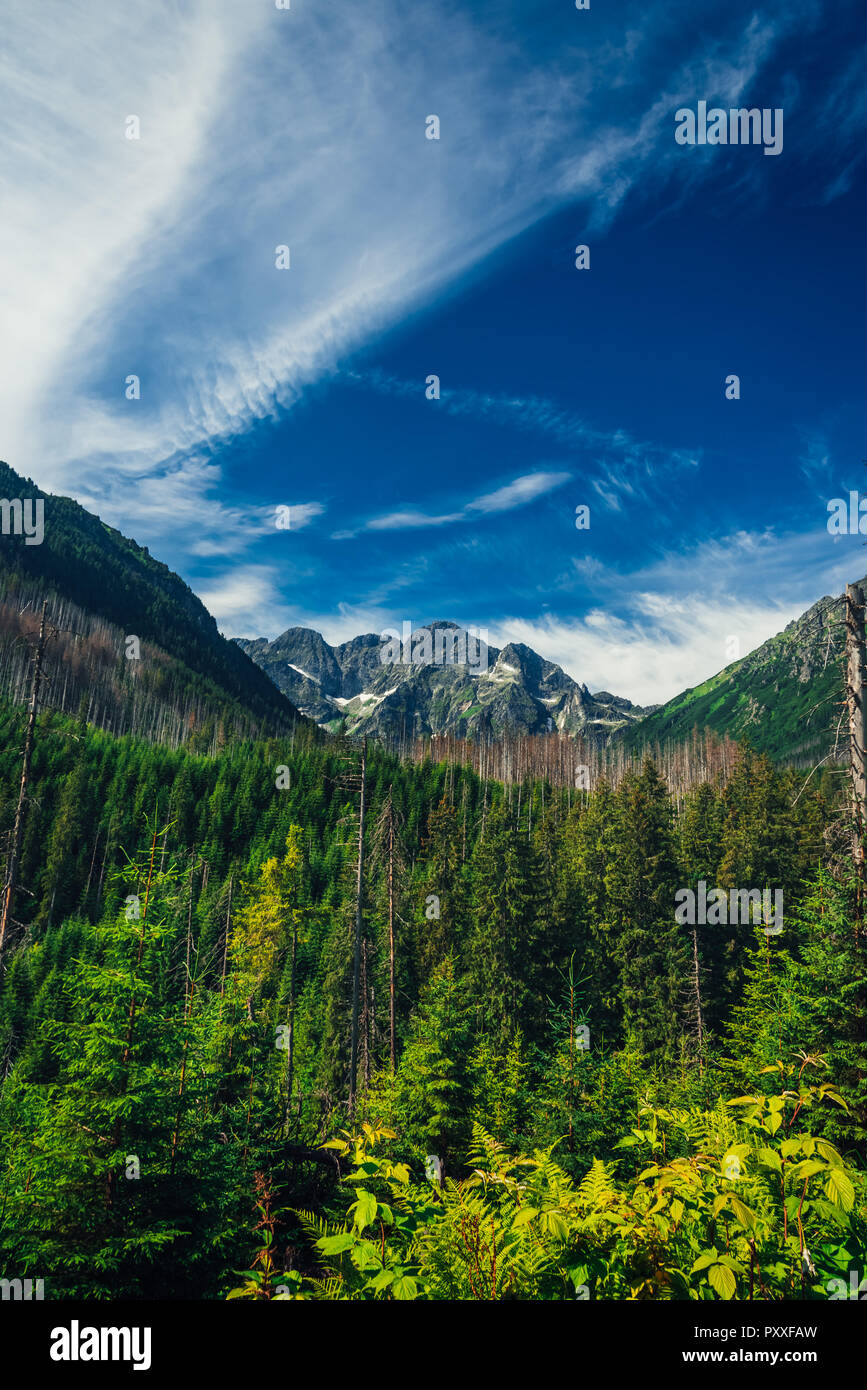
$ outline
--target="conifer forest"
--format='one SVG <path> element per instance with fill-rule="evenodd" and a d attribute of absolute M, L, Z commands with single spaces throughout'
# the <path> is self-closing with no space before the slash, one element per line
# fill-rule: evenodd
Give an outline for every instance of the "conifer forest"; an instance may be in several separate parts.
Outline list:
<path fill-rule="evenodd" d="M 13 894 L 7 886 L 3 920 L 2 1259 L 5 1267 L 37 1272 L 68 1298 L 479 1299 L 797 1299 L 819 1297 L 865 1255 L 865 985 L 860 883 L 846 850 L 847 804 L 830 777 L 777 768 L 743 742 L 729 774 L 675 797 L 650 757 L 619 780 L 576 793 L 537 779 L 503 785 L 450 762 L 414 762 L 299 726 L 289 738 L 239 741 L 211 753 L 115 737 L 46 709 L 33 724 L 28 805 Z M 675 892 L 713 883 L 727 902 L 740 883 L 784 893 L 785 931 L 758 912 L 732 926 L 676 922 Z M 9 706 L 3 718 L 2 804 L 15 807 L 27 713 Z"/>

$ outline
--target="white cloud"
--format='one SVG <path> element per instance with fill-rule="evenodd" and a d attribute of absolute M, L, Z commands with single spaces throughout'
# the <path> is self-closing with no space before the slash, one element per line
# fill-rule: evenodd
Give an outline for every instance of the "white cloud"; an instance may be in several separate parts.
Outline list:
<path fill-rule="evenodd" d="M 571 478 L 571 474 L 563 471 L 553 472 L 539 472 L 520 476 L 491 493 L 480 496 L 462 505 L 459 510 L 443 513 L 427 513 L 414 509 L 407 509 L 385 514 L 369 519 L 359 528 L 334 533 L 333 539 L 353 538 L 361 530 L 397 530 L 436 527 L 471 520 L 477 513 L 488 514 L 508 512 L 527 505 L 561 486 Z"/>
<path fill-rule="evenodd" d="M 335 646 L 365 633 L 382 633 L 387 627 L 401 624 L 385 607 L 339 603 L 334 611 L 320 612 L 284 602 L 280 595 L 278 570 L 269 565 L 251 565 L 237 568 L 215 579 L 198 594 L 225 636 L 262 637 L 272 640 L 290 627 L 306 627 L 321 633 L 327 642 Z"/>
<path fill-rule="evenodd" d="M 439 515 L 423 513 L 415 510 L 405 510 L 385 514 L 371 519 L 366 523 L 364 529 L 375 530 L 387 530 L 435 527 L 463 520 L 465 514 L 461 511 Z M 357 532 L 349 532 L 336 533 L 336 538 L 343 538 L 357 534 Z"/>
<path fill-rule="evenodd" d="M 522 642 L 563 667 L 574 679 L 583 682 L 592 690 L 605 689 L 639 704 L 662 703 L 730 664 L 727 643 L 730 636 L 736 636 L 743 656 L 800 614 L 800 606 L 780 607 L 738 601 L 706 603 L 697 596 L 678 600 L 656 593 L 635 594 L 633 611 L 627 621 L 608 611 L 593 611 L 575 622 L 554 618 L 531 622 L 509 618 L 496 625 L 498 644 L 507 639 Z"/>
<path fill-rule="evenodd" d="M 85 487 L 77 489 L 78 500 L 108 523 L 133 534 L 140 539 L 159 530 L 175 564 L 179 555 L 203 557 L 240 554 L 264 533 L 275 533 L 276 506 L 227 506 L 215 495 L 222 482 L 222 471 L 215 461 L 193 454 L 182 462 L 173 462 L 163 470 L 138 476 L 125 472 L 118 474 L 107 471 L 98 486 L 98 479 L 91 477 Z M 306 528 L 327 511 L 324 504 L 314 501 L 290 505 L 291 532 Z"/>
<path fill-rule="evenodd" d="M 797 618 L 823 594 L 841 593 L 846 581 L 867 567 L 863 552 L 840 554 L 823 527 L 809 536 L 743 532 L 702 542 L 685 552 L 668 554 L 641 571 L 625 574 L 596 567 L 582 570 L 602 599 L 594 607 L 574 619 L 546 616 L 538 620 L 508 617 L 489 622 L 490 642 L 521 641 L 564 668 L 575 680 L 586 683 L 591 690 L 605 688 L 638 704 L 661 703 L 705 681 L 731 663 L 728 641 L 735 636 L 742 657 Z M 624 610 L 623 592 L 631 594 L 630 606 Z"/>
<path fill-rule="evenodd" d="M 467 511 L 477 511 L 487 514 L 510 511 L 529 503 L 565 484 L 573 476 L 568 472 L 541 472 L 521 476 L 504 486 L 467 504 Z"/>
<path fill-rule="evenodd" d="M 278 584 L 278 571 L 267 565 L 239 566 L 199 590 L 199 597 L 215 619 L 221 632 L 227 636 L 243 635 L 253 637 L 274 635 L 291 625 L 290 609 L 280 598 Z"/>
<path fill-rule="evenodd" d="M 302 529 L 310 524 L 316 518 L 324 514 L 326 509 L 324 505 L 317 502 L 308 502 L 310 503 L 291 504 L 290 508 L 291 516 L 291 529 L 295 530 Z"/>

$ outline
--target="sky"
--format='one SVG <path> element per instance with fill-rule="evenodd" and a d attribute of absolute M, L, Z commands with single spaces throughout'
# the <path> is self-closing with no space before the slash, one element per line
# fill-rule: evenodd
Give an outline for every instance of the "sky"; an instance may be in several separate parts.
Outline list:
<path fill-rule="evenodd" d="M 828 534 L 828 501 L 867 486 L 864 458 L 865 190 L 867 29 L 859 1 L 593 0 L 586 11 L 565 0 L 482 3 L 322 0 L 151 0 L 134 8 L 99 0 L 6 0 L 0 68 L 0 457 L 47 490 L 71 495 L 181 573 L 229 636 L 274 637 L 290 625 L 314 626 L 330 641 L 443 619 L 481 628 L 495 645 L 521 640 L 589 686 L 650 704 L 695 685 L 867 570 L 862 536 Z M 676 112 L 699 106 L 783 111 L 783 146 L 678 144 Z M 576 247 L 589 246 L 589 268 L 576 269 Z"/>

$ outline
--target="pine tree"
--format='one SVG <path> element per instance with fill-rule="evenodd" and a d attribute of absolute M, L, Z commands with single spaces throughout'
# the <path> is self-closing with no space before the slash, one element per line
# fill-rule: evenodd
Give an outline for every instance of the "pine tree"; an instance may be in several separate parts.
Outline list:
<path fill-rule="evenodd" d="M 519 833 L 502 802 L 495 804 L 488 813 L 485 833 L 476 846 L 472 861 L 472 929 L 466 949 L 467 969 L 476 1005 L 479 1028 L 499 1044 L 506 1044 L 518 1028 L 533 1020 L 534 1004 L 530 991 L 537 935 L 534 856 L 525 836 Z"/>
<path fill-rule="evenodd" d="M 466 889 L 462 875 L 461 828 L 454 808 L 443 798 L 429 816 L 426 838 L 423 845 L 424 865 L 421 887 L 420 925 L 417 937 L 418 973 L 423 983 L 450 952 L 459 952 L 463 944 L 466 920 Z"/>
<path fill-rule="evenodd" d="M 470 1014 L 465 985 L 457 976 L 453 958 L 449 955 L 435 970 L 423 993 L 421 1003 L 411 1022 L 410 1031 L 398 1068 L 394 1090 L 397 1127 L 418 1157 L 435 1153 L 443 1162 L 443 1171 L 452 1171 L 463 1161 L 470 1133 L 471 1100 L 469 1058 L 471 1035 Z"/>
<path fill-rule="evenodd" d="M 642 1051 L 651 1056 L 673 1055 L 679 1030 L 678 1007 L 679 986 L 686 972 L 685 946 L 674 930 L 675 893 L 681 874 L 677 864 L 669 794 L 652 761 L 647 758 L 639 776 L 627 775 L 615 798 L 615 826 L 613 854 L 605 873 L 614 939 L 614 952 L 620 977 L 619 994 L 625 1029 L 634 1035 Z"/>

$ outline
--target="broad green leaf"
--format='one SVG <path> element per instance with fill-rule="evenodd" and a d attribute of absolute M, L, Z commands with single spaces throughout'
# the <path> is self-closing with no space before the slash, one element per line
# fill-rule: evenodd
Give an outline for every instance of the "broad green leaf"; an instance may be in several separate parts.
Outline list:
<path fill-rule="evenodd" d="M 748 1229 L 755 1229 L 758 1219 L 756 1215 L 735 1193 L 729 1195 L 731 1208 L 736 1218 L 741 1225 Z"/>
<path fill-rule="evenodd" d="M 822 1098 L 828 1098 L 848 1111 L 849 1107 L 848 1103 L 839 1092 L 836 1088 L 830 1085 L 824 1085 L 819 1089 L 819 1093 Z"/>
<path fill-rule="evenodd" d="M 395 1298 L 401 1300 L 411 1300 L 416 1298 L 418 1294 L 418 1281 L 411 1276 L 404 1275 L 395 1280 L 392 1286 L 392 1293 Z"/>
<path fill-rule="evenodd" d="M 737 1286 L 735 1276 L 731 1269 L 721 1263 L 717 1263 L 710 1268 L 708 1278 L 711 1285 L 721 1298 L 729 1301 L 736 1292 Z"/>
<path fill-rule="evenodd" d="M 823 1162 L 813 1159 L 807 1159 L 790 1168 L 790 1175 L 797 1181 L 802 1182 L 820 1172 L 826 1171 L 826 1166 Z"/>
<path fill-rule="evenodd" d="M 819 1153 L 831 1166 L 842 1166 L 843 1160 L 838 1150 L 829 1141 L 822 1139 L 818 1139 L 814 1142 Z"/>
<path fill-rule="evenodd" d="M 531 1206 L 526 1206 L 519 1209 L 513 1220 L 513 1227 L 520 1228 L 530 1223 L 538 1214 L 538 1209 Z"/>
<path fill-rule="evenodd" d="M 541 1221 L 542 1226 L 552 1235 L 556 1238 L 562 1240 L 566 1239 L 568 1228 L 563 1216 L 558 1211 L 547 1211 L 542 1214 Z"/>
<path fill-rule="evenodd" d="M 342 1234 L 320 1238 L 316 1243 L 318 1248 L 326 1255 L 340 1254 L 352 1247 L 356 1241 L 356 1235 L 352 1232 L 347 1232 Z"/>
<path fill-rule="evenodd" d="M 757 1217 L 747 1205 L 733 1192 L 725 1192 L 717 1197 L 714 1201 L 712 1208 L 713 1215 L 717 1215 L 723 1207 L 729 1207 L 739 1224 L 749 1229 L 754 1229 L 757 1223 Z"/>
<path fill-rule="evenodd" d="M 363 1230 L 375 1219 L 378 1205 L 376 1199 L 373 1194 L 365 1190 L 361 1190 L 358 1195 L 358 1199 L 354 1205 L 354 1218 L 356 1229 Z"/>
<path fill-rule="evenodd" d="M 855 1194 L 853 1184 L 843 1168 L 839 1166 L 834 1166 L 828 1169 L 828 1178 L 825 1188 L 826 1194 L 832 1202 L 841 1206 L 844 1211 L 849 1211 L 853 1208 Z"/>
<path fill-rule="evenodd" d="M 373 1269 L 379 1270 L 383 1264 L 380 1248 L 368 1239 L 361 1239 L 354 1247 L 351 1253 L 351 1259 L 359 1271 L 365 1273 Z"/>

